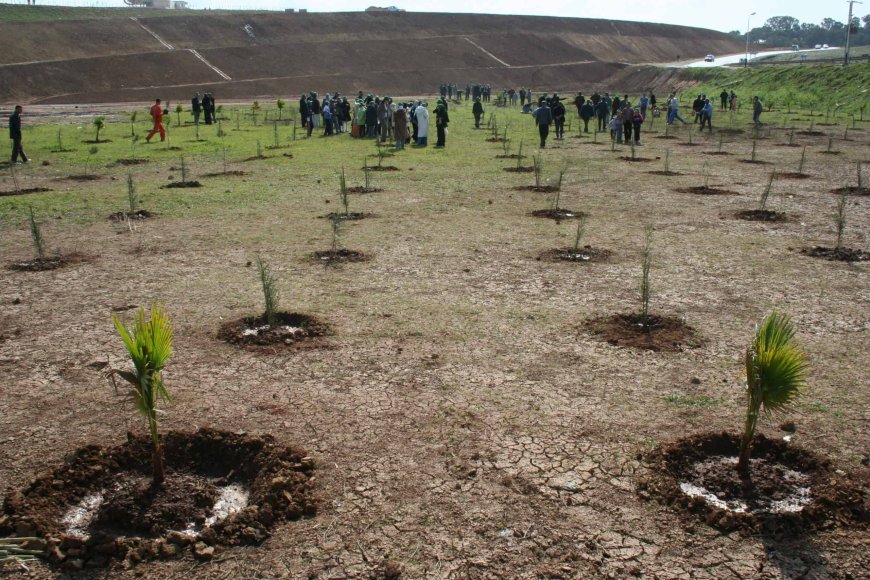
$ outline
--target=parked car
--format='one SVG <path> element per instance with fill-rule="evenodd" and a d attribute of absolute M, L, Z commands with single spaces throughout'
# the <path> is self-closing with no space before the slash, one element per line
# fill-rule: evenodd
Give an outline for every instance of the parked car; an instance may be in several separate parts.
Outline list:
<path fill-rule="evenodd" d="M 820 44 L 816 44 L 813 48 L 817 50 L 822 48 L 822 45 Z"/>
<path fill-rule="evenodd" d="M 791 46 L 791 50 L 795 51 L 799 51 L 800 50 L 800 46 L 798 44 L 794 44 Z"/>
<path fill-rule="evenodd" d="M 828 49 L 830 48 L 828 44 L 823 44 L 822 47 L 822 49 Z"/>
<path fill-rule="evenodd" d="M 705 56 L 704 61 L 707 62 L 714 62 L 715 60 L 715 58 L 713 54 L 709 54 Z"/>

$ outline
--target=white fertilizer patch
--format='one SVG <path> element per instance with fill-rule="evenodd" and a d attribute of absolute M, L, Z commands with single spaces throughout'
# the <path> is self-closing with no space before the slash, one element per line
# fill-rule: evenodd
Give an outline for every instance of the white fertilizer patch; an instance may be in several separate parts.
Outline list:
<path fill-rule="evenodd" d="M 95 517 L 104 500 L 104 496 L 102 491 L 88 495 L 84 498 L 76 505 L 70 508 L 64 515 L 61 522 L 67 526 L 66 531 L 67 535 L 85 540 L 89 538 L 88 528 Z"/>

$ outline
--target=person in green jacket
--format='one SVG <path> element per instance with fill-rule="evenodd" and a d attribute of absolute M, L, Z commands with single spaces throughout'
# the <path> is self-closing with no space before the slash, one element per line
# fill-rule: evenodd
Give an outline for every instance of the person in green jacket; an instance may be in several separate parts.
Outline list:
<path fill-rule="evenodd" d="M 472 109 L 475 121 L 475 128 L 480 128 L 480 124 L 481 118 L 484 112 L 484 109 L 481 102 L 479 97 L 476 97 Z"/>

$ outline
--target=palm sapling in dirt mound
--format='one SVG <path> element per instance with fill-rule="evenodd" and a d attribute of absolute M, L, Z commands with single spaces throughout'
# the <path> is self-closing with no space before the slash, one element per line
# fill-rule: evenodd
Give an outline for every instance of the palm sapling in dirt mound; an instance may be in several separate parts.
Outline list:
<path fill-rule="evenodd" d="M 811 248 L 805 248 L 801 250 L 802 253 L 808 255 L 834 261 L 843 261 L 847 262 L 866 261 L 870 260 L 870 253 L 857 249 L 848 248 L 843 246 L 843 236 L 847 220 L 848 197 L 846 192 L 842 190 L 838 201 L 835 216 L 836 236 L 837 234 L 835 248 L 830 248 L 822 246 L 815 246 Z"/>
<path fill-rule="evenodd" d="M 795 339 L 795 330 L 790 318 L 786 315 L 773 311 L 762 322 L 745 354 L 745 369 L 747 377 L 747 408 L 737 467 L 738 473 L 745 479 L 750 479 L 750 456 L 758 420 L 762 411 L 767 416 L 787 408 L 799 395 L 806 382 L 807 368 L 806 354 L 797 346 Z"/>
<path fill-rule="evenodd" d="M 152 444 L 153 485 L 159 486 L 163 483 L 165 476 L 164 461 L 158 429 L 158 400 L 169 402 L 170 398 L 163 382 L 161 374 L 172 353 L 173 329 L 168 317 L 161 306 L 153 306 L 148 319 L 143 308 L 138 311 L 133 328 L 130 332 L 117 317 L 113 315 L 113 322 L 129 353 L 134 367 L 134 372 L 124 371 L 113 371 L 112 376 L 118 375 L 131 384 L 136 408 L 146 419 Z"/>
<path fill-rule="evenodd" d="M 774 171 L 770 175 L 766 185 L 759 198 L 758 208 L 754 210 L 746 210 L 737 212 L 736 216 L 741 219 L 753 221 L 784 221 L 786 217 L 785 213 L 768 210 L 767 206 L 772 189 L 778 173 Z"/>
<path fill-rule="evenodd" d="M 95 138 L 94 143 L 100 143 L 100 133 L 105 125 L 105 118 L 101 116 L 96 116 L 93 121 L 93 124 L 95 128 Z"/>

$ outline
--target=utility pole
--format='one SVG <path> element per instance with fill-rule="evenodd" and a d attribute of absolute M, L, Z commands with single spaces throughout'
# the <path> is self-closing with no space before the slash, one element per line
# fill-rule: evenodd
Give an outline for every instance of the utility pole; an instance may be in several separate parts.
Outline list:
<path fill-rule="evenodd" d="M 849 10 L 846 28 L 846 40 L 844 52 L 844 66 L 849 65 L 849 55 L 850 45 L 851 29 L 853 8 L 853 4 L 857 3 L 859 4 L 863 4 L 862 2 L 855 0 L 848 0 L 849 6 Z"/>
<path fill-rule="evenodd" d="M 744 68 L 748 67 L 749 57 L 749 32 L 750 20 L 752 16 L 756 14 L 756 12 L 752 12 L 752 13 L 748 15 L 747 19 L 746 38 L 746 49 L 744 63 Z"/>

